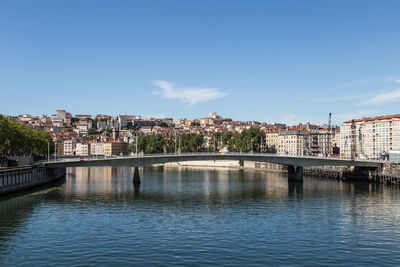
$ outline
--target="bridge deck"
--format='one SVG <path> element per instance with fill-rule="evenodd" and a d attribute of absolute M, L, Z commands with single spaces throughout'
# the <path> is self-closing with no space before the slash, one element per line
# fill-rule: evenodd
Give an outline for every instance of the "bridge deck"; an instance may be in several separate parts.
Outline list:
<path fill-rule="evenodd" d="M 118 156 L 98 158 L 83 158 L 63 159 L 55 161 L 46 162 L 45 164 L 48 168 L 69 167 L 103 166 L 134 166 L 136 167 L 155 164 L 159 164 L 171 162 L 192 161 L 219 160 L 238 160 L 260 162 L 265 162 L 293 166 L 300 166 L 304 167 L 309 166 L 345 166 L 368 167 L 380 167 L 384 162 L 367 160 L 353 160 L 327 157 L 291 156 L 262 153 L 184 153 L 182 154 L 152 154 L 137 156 Z"/>

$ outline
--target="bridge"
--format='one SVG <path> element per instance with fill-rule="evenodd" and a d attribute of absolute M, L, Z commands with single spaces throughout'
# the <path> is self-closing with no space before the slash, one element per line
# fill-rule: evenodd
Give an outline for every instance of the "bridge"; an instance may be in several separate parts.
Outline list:
<path fill-rule="evenodd" d="M 116 156 L 97 158 L 78 158 L 62 159 L 53 161 L 45 162 L 45 166 L 50 169 L 54 168 L 75 167 L 106 166 L 126 166 L 135 167 L 133 183 L 140 184 L 140 177 L 138 167 L 142 166 L 167 163 L 171 162 L 194 161 L 217 160 L 252 161 L 255 162 L 263 162 L 279 164 L 288 166 L 288 180 L 295 182 L 303 182 L 303 167 L 316 166 L 341 166 L 367 168 L 379 168 L 383 163 L 378 161 L 362 160 L 353 160 L 327 157 L 297 156 L 279 155 L 275 154 L 263 153 L 200 153 L 162 154 L 152 154 L 129 156 Z"/>

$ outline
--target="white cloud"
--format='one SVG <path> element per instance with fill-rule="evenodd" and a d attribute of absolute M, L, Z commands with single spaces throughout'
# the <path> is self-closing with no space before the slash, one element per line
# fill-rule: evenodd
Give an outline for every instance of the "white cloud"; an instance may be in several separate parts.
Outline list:
<path fill-rule="evenodd" d="M 400 101 L 400 89 L 396 89 L 396 90 L 389 92 L 381 93 L 367 100 L 360 104 L 360 105 L 364 106 L 365 105 L 376 105 L 388 103 L 393 102 Z"/>
<path fill-rule="evenodd" d="M 287 125 L 294 125 L 298 123 L 300 121 L 295 114 L 291 113 L 284 113 L 280 118 L 278 121 L 278 122 L 283 123 Z"/>
<path fill-rule="evenodd" d="M 186 88 L 176 88 L 174 83 L 169 82 L 161 80 L 157 80 L 152 83 L 163 90 L 153 91 L 153 94 L 162 96 L 166 98 L 174 99 L 178 99 L 185 103 L 190 107 L 202 102 L 206 102 L 217 99 L 221 98 L 227 95 L 227 93 L 222 92 L 215 88 L 190 87 Z"/>
<path fill-rule="evenodd" d="M 392 76 L 388 76 L 385 80 L 386 83 L 394 83 L 398 84 L 400 83 L 400 79 L 398 77 Z"/>
<path fill-rule="evenodd" d="M 149 114 L 144 114 L 143 117 L 148 119 L 151 118 L 166 118 L 167 116 L 166 114 L 162 113 L 151 113 Z"/>
<path fill-rule="evenodd" d="M 380 84 L 392 84 L 394 83 L 399 84 L 400 82 L 400 78 L 397 77 L 399 76 L 388 76 L 384 77 L 373 77 L 365 79 L 353 80 L 339 85 L 332 89 L 338 89 L 357 88 Z"/>
<path fill-rule="evenodd" d="M 354 88 L 364 86 L 368 84 L 379 82 L 378 79 L 374 78 L 369 78 L 371 79 L 366 79 L 356 80 L 350 81 L 339 85 L 332 89 L 339 89 Z"/>
<path fill-rule="evenodd" d="M 303 100 L 305 100 L 310 103 L 314 103 L 329 102 L 340 102 L 356 100 L 362 98 L 366 96 L 364 95 L 350 95 L 348 96 L 333 97 L 329 97 L 323 98 L 325 97 L 319 98 L 308 98 Z"/>

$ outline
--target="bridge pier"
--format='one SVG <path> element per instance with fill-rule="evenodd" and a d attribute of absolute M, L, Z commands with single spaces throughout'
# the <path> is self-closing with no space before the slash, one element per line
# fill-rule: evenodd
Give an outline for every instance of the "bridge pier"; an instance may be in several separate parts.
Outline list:
<path fill-rule="evenodd" d="M 139 185 L 141 183 L 140 178 L 139 170 L 138 167 L 135 167 L 134 172 L 133 180 L 133 184 Z"/>
<path fill-rule="evenodd" d="M 301 166 L 297 166 L 289 165 L 288 168 L 288 181 L 291 182 L 303 182 L 303 167 Z"/>

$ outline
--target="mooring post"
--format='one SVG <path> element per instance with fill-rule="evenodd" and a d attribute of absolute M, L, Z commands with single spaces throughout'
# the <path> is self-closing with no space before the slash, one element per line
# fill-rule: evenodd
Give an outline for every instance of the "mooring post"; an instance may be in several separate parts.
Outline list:
<path fill-rule="evenodd" d="M 133 184 L 139 184 L 141 183 L 140 178 L 139 170 L 138 167 L 135 167 L 134 171 Z"/>
<path fill-rule="evenodd" d="M 301 166 L 297 166 L 289 165 L 288 168 L 288 181 L 291 182 L 303 182 L 303 167 Z"/>

